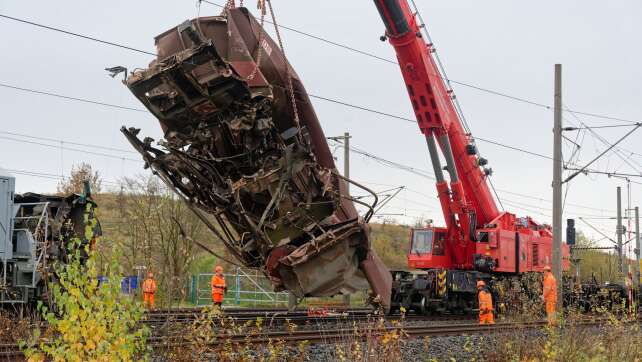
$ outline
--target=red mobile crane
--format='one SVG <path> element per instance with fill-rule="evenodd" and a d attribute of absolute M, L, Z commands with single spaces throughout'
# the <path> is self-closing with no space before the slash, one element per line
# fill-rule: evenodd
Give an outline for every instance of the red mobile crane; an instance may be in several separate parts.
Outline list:
<path fill-rule="evenodd" d="M 446 226 L 412 230 L 410 250 L 407 257 L 409 267 L 426 270 L 419 276 L 394 271 L 394 278 L 392 308 L 401 306 L 426 312 L 430 309 L 471 309 L 475 302 L 475 283 L 480 278 L 489 280 L 510 277 L 518 277 L 524 273 L 542 271 L 544 266 L 552 262 L 552 234 L 550 226 L 538 224 L 529 217 L 517 218 L 513 213 L 499 211 L 486 181 L 492 170 L 484 167 L 488 161 L 479 156 L 472 135 L 465 130 L 454 103 L 454 96 L 436 62 L 433 45 L 425 41 L 416 17 L 406 0 L 374 0 L 386 28 L 386 33 L 382 40 L 388 40 L 394 48 L 420 130 L 425 137 L 436 180 L 436 186 Z M 439 148 L 446 164 L 443 169 L 438 150 Z M 565 244 L 562 255 L 568 256 L 568 248 Z M 564 258 L 563 267 L 568 270 L 568 259 Z M 449 182 L 445 178 L 443 170 L 448 172 Z"/>

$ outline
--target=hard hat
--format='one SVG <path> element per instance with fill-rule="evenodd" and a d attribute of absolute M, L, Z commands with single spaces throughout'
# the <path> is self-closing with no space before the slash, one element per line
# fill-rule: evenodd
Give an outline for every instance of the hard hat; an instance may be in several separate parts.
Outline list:
<path fill-rule="evenodd" d="M 548 265 L 544 266 L 544 271 L 551 271 L 551 267 Z"/>
<path fill-rule="evenodd" d="M 483 280 L 479 280 L 478 282 L 477 280 L 477 285 L 478 289 L 480 287 L 482 287 L 486 285 L 484 281 Z"/>
<path fill-rule="evenodd" d="M 219 265 L 218 264 L 215 268 L 215 272 L 217 273 L 221 273 L 223 272 L 223 268 Z"/>

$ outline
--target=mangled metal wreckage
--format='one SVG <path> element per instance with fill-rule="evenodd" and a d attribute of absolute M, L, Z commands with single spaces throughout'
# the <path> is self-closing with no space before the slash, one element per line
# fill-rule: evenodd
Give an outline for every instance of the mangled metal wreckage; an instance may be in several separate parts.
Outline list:
<path fill-rule="evenodd" d="M 147 69 L 136 71 L 126 80 L 126 84 L 139 100 L 159 119 L 165 137 L 154 147 L 150 138 L 138 139 L 139 130 L 123 127 L 122 131 L 155 173 L 188 202 L 198 214 L 202 211 L 216 223 L 209 223 L 210 229 L 219 236 L 234 256 L 248 267 L 260 268 L 270 279 L 277 290 L 289 290 L 298 296 L 328 296 L 368 288 L 368 283 L 382 305 L 387 306 L 390 298 L 391 275 L 371 247 L 367 222 L 372 213 L 372 206 L 364 218 L 360 218 L 347 190 L 347 182 L 363 187 L 339 175 L 320 125 L 303 85 L 280 49 L 245 8 L 227 9 L 222 16 L 204 17 L 188 21 L 156 37 L 158 56 Z"/>

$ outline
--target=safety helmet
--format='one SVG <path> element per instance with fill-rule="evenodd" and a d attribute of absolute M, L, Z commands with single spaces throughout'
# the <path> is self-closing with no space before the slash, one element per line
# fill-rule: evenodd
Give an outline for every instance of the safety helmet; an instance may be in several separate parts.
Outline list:
<path fill-rule="evenodd" d="M 215 272 L 217 273 L 221 273 L 223 272 L 223 268 L 219 265 L 218 264 L 215 268 Z"/>
<path fill-rule="evenodd" d="M 543 270 L 546 271 L 551 271 L 551 267 L 549 265 L 545 265 L 547 266 L 544 266 Z"/>
<path fill-rule="evenodd" d="M 477 288 L 478 288 L 482 287 L 486 285 L 484 281 L 482 280 L 478 280 L 476 286 L 477 284 Z"/>

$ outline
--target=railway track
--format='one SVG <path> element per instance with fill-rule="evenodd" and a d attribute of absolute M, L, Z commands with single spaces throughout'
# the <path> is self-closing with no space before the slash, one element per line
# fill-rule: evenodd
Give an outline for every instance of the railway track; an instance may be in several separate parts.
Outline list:
<path fill-rule="evenodd" d="M 480 325 L 476 322 L 474 323 L 456 324 L 444 323 L 429 325 L 406 325 L 378 327 L 366 329 L 342 328 L 315 330 L 271 331 L 251 336 L 243 335 L 234 335 L 220 336 L 217 342 L 212 343 L 213 346 L 222 343 L 241 344 L 265 344 L 276 341 L 282 341 L 289 344 L 295 344 L 306 341 L 312 344 L 321 344 L 351 342 L 361 339 L 362 340 L 385 333 L 397 331 L 410 338 L 418 338 L 440 336 L 471 335 L 501 333 L 508 333 L 519 330 L 540 329 L 547 326 L 547 321 L 535 321 L 533 322 L 502 322 L 491 325 Z M 160 348 L 181 345 L 189 342 L 175 339 L 171 340 L 165 337 L 151 337 L 148 341 L 153 348 Z M 588 320 L 583 322 L 575 323 L 574 326 L 589 327 L 601 325 L 607 320 Z"/>
<path fill-rule="evenodd" d="M 282 341 L 287 344 L 295 344 L 305 341 L 311 344 L 323 344 L 349 342 L 357 340 L 366 340 L 370 337 L 389 332 L 397 331 L 404 334 L 409 338 L 417 338 L 441 336 L 470 335 L 501 333 L 509 333 L 517 330 L 538 329 L 546 326 L 546 321 L 537 321 L 528 323 L 501 322 L 494 325 L 480 325 L 476 323 L 454 324 L 445 323 L 417 326 L 390 326 L 357 331 L 353 328 L 340 328 L 317 330 L 271 331 L 255 335 L 220 335 L 215 342 L 211 343 L 212 348 L 223 343 L 244 345 L 248 344 L 261 345 L 276 341 Z M 153 336 L 148 339 L 148 344 L 154 349 L 159 349 L 186 345 L 190 342 L 184 338 L 169 338 L 165 336 Z M 14 360 L 24 357 L 17 344 L 0 344 L 0 359 Z M 578 326 L 590 327 L 602 325 L 606 320 L 588 320 L 574 324 Z"/>
<path fill-rule="evenodd" d="M 261 318 L 266 325 L 279 325 L 286 322 L 299 325 L 306 324 L 322 324 L 357 321 L 362 321 L 373 320 L 379 316 L 372 309 L 368 308 L 354 308 L 341 311 L 330 312 L 326 315 L 309 316 L 307 310 L 301 310 L 289 311 L 285 309 L 258 309 L 247 310 L 233 309 L 224 310 L 224 316 L 239 322 L 254 321 Z M 193 321 L 202 313 L 202 309 L 180 309 L 178 310 L 170 310 L 146 313 L 143 322 L 152 327 L 161 326 L 167 323 L 188 323 Z M 412 315 L 406 315 L 403 320 L 410 321 L 471 321 L 476 320 L 476 315 L 444 315 L 434 316 Z M 390 315 L 384 317 L 388 320 L 397 320 L 401 319 L 401 315 Z"/>

